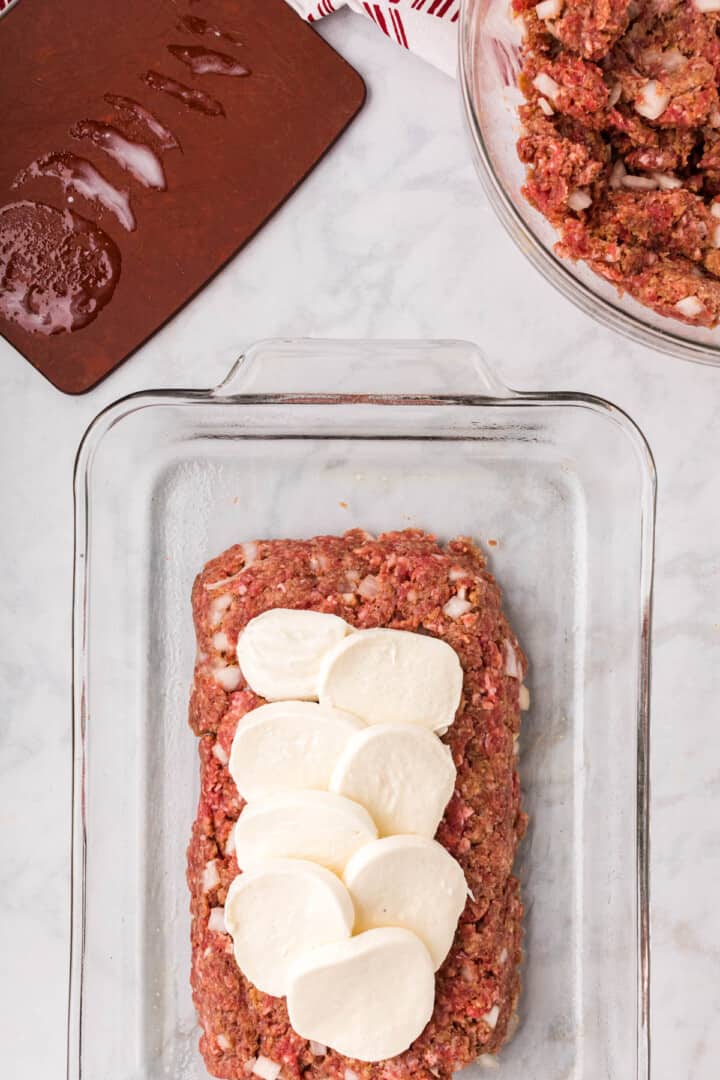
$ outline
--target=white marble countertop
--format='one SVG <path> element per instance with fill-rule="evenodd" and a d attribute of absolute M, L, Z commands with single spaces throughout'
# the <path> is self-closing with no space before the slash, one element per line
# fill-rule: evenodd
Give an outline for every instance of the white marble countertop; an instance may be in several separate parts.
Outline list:
<path fill-rule="evenodd" d="M 0 1073 L 9 1080 L 64 1077 L 69 912 L 71 559 L 72 555 L 72 467 L 78 441 L 91 418 L 109 402 L 131 391 L 160 386 L 210 386 L 220 381 L 243 346 L 267 336 L 456 337 L 480 342 L 506 384 L 525 389 L 578 389 L 606 397 L 631 413 L 651 443 L 659 474 L 652 714 L 652 807 L 653 1055 L 655 1080 L 711 1080 L 720 1060 L 720 742 L 720 498 L 720 372 L 655 354 L 598 327 L 552 290 L 520 255 L 494 218 L 475 177 L 455 83 L 387 42 L 365 20 L 345 13 L 328 20 L 322 31 L 367 78 L 369 104 L 343 140 L 267 227 L 199 297 L 99 388 L 80 398 L 58 393 L 7 344 L 0 341 L 2 385 L 0 432 L 2 502 L 0 604 L 4 634 L 0 665 L 3 705 L 0 715 L 0 854 L 0 1003 L 3 1015 Z"/>

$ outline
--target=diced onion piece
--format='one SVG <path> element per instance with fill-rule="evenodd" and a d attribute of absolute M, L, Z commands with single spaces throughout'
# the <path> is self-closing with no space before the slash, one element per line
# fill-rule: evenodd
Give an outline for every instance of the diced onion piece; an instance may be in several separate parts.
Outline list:
<path fill-rule="evenodd" d="M 715 248 L 720 248 L 720 224 L 716 225 L 712 232 L 712 243 Z"/>
<path fill-rule="evenodd" d="M 505 674 L 513 678 L 521 678 L 521 672 L 516 653 L 514 647 L 510 641 L 506 639 L 504 643 L 505 655 Z"/>
<path fill-rule="evenodd" d="M 682 181 L 671 174 L 658 172 L 654 172 L 650 175 L 657 183 L 660 189 L 665 190 L 675 190 L 682 187 Z"/>
<path fill-rule="evenodd" d="M 450 569 L 448 574 L 448 578 L 450 582 L 454 582 L 462 579 L 468 577 L 468 573 L 460 567 L 455 566 Z"/>
<path fill-rule="evenodd" d="M 314 1040 L 310 1040 L 309 1043 L 310 1050 L 313 1055 L 321 1057 L 327 1055 L 327 1046 Z"/>
<path fill-rule="evenodd" d="M 367 599 L 371 599 L 378 595 L 380 588 L 377 578 L 373 575 L 366 575 L 359 584 L 357 590 L 360 595 Z"/>
<path fill-rule="evenodd" d="M 454 620 L 460 617 L 472 609 L 472 603 L 457 594 L 447 601 L 443 608 L 443 613 L 449 618 Z"/>
<path fill-rule="evenodd" d="M 258 553 L 258 543 L 253 541 L 254 542 L 246 542 L 241 545 L 245 560 L 243 569 L 247 569 L 256 561 Z"/>
<path fill-rule="evenodd" d="M 554 110 L 545 97 L 539 97 L 538 100 L 538 105 L 540 109 L 546 116 L 550 116 L 554 115 Z"/>
<path fill-rule="evenodd" d="M 208 893 L 218 885 L 220 881 L 216 860 L 212 859 L 207 862 L 203 872 L 203 889 L 204 893 Z"/>
<path fill-rule="evenodd" d="M 227 765 L 229 758 L 227 753 L 217 740 L 214 746 L 213 745 L 212 754 L 222 765 Z"/>
<path fill-rule="evenodd" d="M 212 627 L 218 626 L 222 619 L 223 615 L 232 602 L 232 596 L 229 594 L 224 594 L 213 599 L 210 605 L 209 612 L 209 620 Z M 214 586 L 208 586 L 209 590 Z"/>
<path fill-rule="evenodd" d="M 623 179 L 627 174 L 624 162 L 619 158 L 612 167 L 609 182 L 610 186 L 613 190 L 617 190 L 623 186 Z"/>
<path fill-rule="evenodd" d="M 483 1068 L 488 1069 L 499 1069 L 499 1064 L 497 1057 L 493 1054 L 484 1054 L 477 1058 L 477 1064 Z"/>
<path fill-rule="evenodd" d="M 228 692 L 236 690 L 240 684 L 242 677 L 239 667 L 235 666 L 217 666 L 214 671 L 214 676 L 215 682 Z"/>
<path fill-rule="evenodd" d="M 552 100 L 556 97 L 560 90 L 559 84 L 546 73 L 539 73 L 533 81 L 533 86 L 543 95 Z"/>
<path fill-rule="evenodd" d="M 226 1051 L 230 1049 L 231 1044 L 229 1040 L 225 1034 L 221 1033 L 216 1036 L 216 1042 L 218 1046 L 221 1050 Z"/>
<path fill-rule="evenodd" d="M 618 81 L 610 91 L 608 101 L 608 107 L 614 107 L 620 99 L 622 92 L 622 86 Z"/>
<path fill-rule="evenodd" d="M 247 1060 L 243 1065 L 243 1071 L 247 1076 L 252 1074 L 257 1058 L 253 1057 Z"/>
<path fill-rule="evenodd" d="M 205 585 L 206 590 L 210 592 L 216 591 L 219 589 L 232 584 L 243 573 L 245 568 L 243 567 L 236 573 L 232 575 Z"/>
<path fill-rule="evenodd" d="M 669 94 L 661 90 L 656 80 L 649 80 L 642 89 L 635 103 L 635 109 L 642 116 L 653 121 L 661 116 L 669 104 L 670 98 Z"/>
<path fill-rule="evenodd" d="M 222 631 L 218 631 L 213 636 L 212 640 L 213 648 L 220 652 L 227 652 L 230 648 L 229 640 L 226 634 Z"/>
<path fill-rule="evenodd" d="M 650 177 L 629 175 L 622 176 L 622 186 L 632 190 L 645 191 L 656 190 L 658 186 L 658 182 Z"/>
<path fill-rule="evenodd" d="M 579 212 L 588 208 L 592 203 L 592 199 L 588 192 L 579 189 L 575 189 L 570 194 L 568 198 L 568 205 L 571 210 Z"/>
<path fill-rule="evenodd" d="M 644 49 L 640 56 L 640 60 L 645 67 L 656 66 L 666 72 L 671 73 L 678 70 L 685 65 L 687 61 L 685 56 L 675 47 L 669 48 L 664 50 L 654 47 Z"/>
<path fill-rule="evenodd" d="M 694 5 L 697 11 L 701 13 L 705 13 L 720 12 L 720 0 L 694 0 Z"/>
<path fill-rule="evenodd" d="M 686 317 L 694 317 L 699 315 L 704 311 L 704 306 L 697 296 L 688 296 L 676 302 L 675 306 L 676 310 Z"/>
<path fill-rule="evenodd" d="M 254 542 L 246 542 L 241 545 L 244 557 L 244 564 L 236 573 L 230 576 L 205 585 L 206 591 L 213 592 L 220 588 L 230 585 L 240 577 L 256 560 L 258 552 L 258 544 Z M 231 598 L 228 594 L 226 606 L 230 603 Z"/>
<path fill-rule="evenodd" d="M 539 19 L 544 20 L 556 19 L 561 15 L 563 4 L 563 0 L 541 0 L 541 2 L 535 5 L 535 11 Z"/>
<path fill-rule="evenodd" d="M 474 964 L 466 961 L 463 961 L 460 971 L 460 975 L 463 980 L 468 983 L 473 983 L 476 978 L 476 968 Z"/>
<path fill-rule="evenodd" d="M 350 1069 L 345 1069 L 344 1074 L 344 1080 L 359 1080 L 359 1075 Z"/>
<path fill-rule="evenodd" d="M 225 925 L 224 912 L 224 907 L 215 907 L 211 909 L 208 921 L 208 929 L 215 932 L 226 934 L 227 932 Z"/>
<path fill-rule="evenodd" d="M 260 1054 L 257 1058 L 252 1070 L 253 1074 L 261 1078 L 261 1080 L 276 1080 L 281 1071 L 281 1065 Z"/>
<path fill-rule="evenodd" d="M 710 208 L 710 211 L 712 215 L 720 219 L 720 201 L 713 203 Z"/>
<path fill-rule="evenodd" d="M 665 49 L 661 56 L 661 63 L 664 70 L 669 73 L 676 71 L 683 67 L 686 63 L 687 59 L 681 51 L 676 47 Z M 717 8 L 720 10 L 720 3 Z"/>
<path fill-rule="evenodd" d="M 530 706 L 530 694 L 528 689 L 524 684 L 519 687 L 519 707 L 521 711 L 527 711 Z"/>
<path fill-rule="evenodd" d="M 500 1009 L 498 1005 L 494 1005 L 486 1014 L 483 1014 L 482 1019 L 493 1029 L 495 1028 L 499 1017 Z"/>

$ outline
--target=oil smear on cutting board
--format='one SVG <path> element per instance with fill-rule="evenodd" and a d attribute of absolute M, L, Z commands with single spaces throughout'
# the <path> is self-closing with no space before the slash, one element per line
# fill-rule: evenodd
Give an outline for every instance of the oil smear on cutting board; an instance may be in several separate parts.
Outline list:
<path fill-rule="evenodd" d="M 40 203 L 20 201 L 0 208 L 0 314 L 29 332 L 50 335 L 78 330 L 93 320 L 111 298 L 120 275 L 121 257 L 116 244 L 107 234 L 92 223 L 68 209 L 62 211 Z"/>
<path fill-rule="evenodd" d="M 111 300 L 121 273 L 121 253 L 113 239 L 97 224 L 82 217 L 71 208 L 78 195 L 94 209 L 110 214 L 129 234 L 137 229 L 137 221 L 131 206 L 129 191 L 112 183 L 94 163 L 69 150 L 41 150 L 39 156 L 19 172 L 12 186 L 16 188 L 43 177 L 58 180 L 66 202 L 62 210 L 41 202 L 19 201 L 0 207 L 0 315 L 32 334 L 55 335 L 76 331 L 88 325 Z M 140 186 L 160 194 L 168 188 L 161 154 L 182 147 L 174 134 L 158 116 L 133 98 L 108 91 L 103 98 L 132 128 L 132 136 L 104 119 L 79 119 L 67 132 L 74 139 L 88 142 L 110 158 Z M 195 77 L 209 75 L 247 77 L 251 72 L 232 55 L 200 45 L 167 44 L 168 52 Z M 156 71 L 147 71 L 140 76 L 148 87 L 182 102 L 187 107 L 208 117 L 225 116 L 223 104 L 199 88 L 191 87 Z M 240 46 L 239 36 L 214 26 L 201 17 L 188 15 L 179 20 L 177 29 L 196 36 L 208 36 Z M 137 127 L 145 137 L 137 137 Z"/>

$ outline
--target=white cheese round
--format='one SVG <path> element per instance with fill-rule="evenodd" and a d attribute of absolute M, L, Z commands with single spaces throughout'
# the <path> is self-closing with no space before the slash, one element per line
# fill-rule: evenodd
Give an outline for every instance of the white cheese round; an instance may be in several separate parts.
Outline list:
<path fill-rule="evenodd" d="M 435 730 L 446 728 L 453 722 L 461 697 L 463 674 L 459 659 L 453 648 L 440 639 L 417 633 L 384 629 L 375 629 L 353 633 L 338 642 L 326 656 L 321 666 L 319 685 L 319 703 L 355 713 L 369 724 L 386 723 L 407 723 Z"/>
<path fill-rule="evenodd" d="M 365 843 L 377 838 L 377 827 L 364 807 L 335 793 L 303 790 L 272 794 L 247 805 L 241 814 L 234 828 L 235 855 L 240 869 L 244 870 L 270 858 L 298 858 L 318 863 L 341 875 L 350 856 Z"/>
<path fill-rule="evenodd" d="M 378 724 L 361 730 L 351 738 L 336 765 L 331 778 L 330 790 L 364 806 L 372 817 L 381 836 L 400 834 L 416 834 L 433 837 L 454 790 L 456 771 L 450 750 L 428 729 L 405 724 Z"/>
<path fill-rule="evenodd" d="M 423 941 L 433 960 L 435 971 L 441 966 L 451 948 L 458 922 L 466 903 L 467 887 L 462 868 L 443 846 L 433 840 L 418 836 L 392 836 L 367 844 L 353 855 L 345 869 L 343 878 L 352 898 L 356 914 L 355 931 L 360 932 L 383 926 L 401 927 L 412 931 Z"/>
<path fill-rule="evenodd" d="M 293 963 L 305 951 L 332 942 L 349 938 L 353 929 L 354 914 L 352 901 L 346 888 L 332 872 L 313 863 L 295 859 L 279 859 L 267 861 L 237 876 L 230 885 L 225 905 L 225 927 L 233 939 L 235 959 L 240 969 L 256 988 L 275 997 L 287 994 L 288 973 Z"/>
<path fill-rule="evenodd" d="M 248 802 L 275 792 L 297 789 L 328 789 L 334 766 L 350 738 L 365 726 L 363 721 L 349 713 L 305 701 L 286 701 L 260 706 L 242 719 L 237 728 L 230 753 L 229 770 L 241 796 Z"/>
<path fill-rule="evenodd" d="M 244 676 L 252 690 L 270 701 L 289 699 L 310 699 L 318 697 L 318 684 L 321 661 L 330 649 L 351 632 L 351 626 L 338 616 L 312 611 L 277 608 L 267 611 L 251 620 L 239 636 L 237 647 L 238 661 Z"/>
<path fill-rule="evenodd" d="M 432 961 L 426 948 L 415 934 L 400 928 L 373 929 L 346 940 L 323 946 L 302 955 L 293 966 L 288 982 L 287 1003 L 291 1025 L 300 1036 L 323 1044 L 348 1057 L 368 1062 L 385 1060 L 405 1051 L 424 1029 L 433 1012 L 435 985 Z"/>

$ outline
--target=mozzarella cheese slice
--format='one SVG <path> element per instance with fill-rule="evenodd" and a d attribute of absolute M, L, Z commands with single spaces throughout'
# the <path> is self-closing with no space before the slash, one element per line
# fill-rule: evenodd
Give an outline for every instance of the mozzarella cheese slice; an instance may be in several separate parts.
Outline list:
<path fill-rule="evenodd" d="M 397 834 L 417 834 L 429 837 L 434 835 L 454 789 L 456 773 L 450 750 L 428 729 L 405 724 L 378 724 L 361 730 L 351 738 L 336 765 L 331 778 L 330 790 L 363 805 L 375 821 L 381 836 Z"/>
<path fill-rule="evenodd" d="M 286 701 L 261 706 L 245 716 L 238 725 L 230 753 L 229 770 L 241 796 L 248 802 L 276 792 L 297 789 L 328 789 L 334 766 L 350 738 L 365 726 L 363 721 L 349 713 L 305 701 Z"/>
<path fill-rule="evenodd" d="M 350 859 L 342 876 L 352 898 L 356 914 L 355 931 L 364 931 L 383 926 L 402 927 L 415 933 L 423 942 L 431 955 L 435 970 L 441 966 L 451 947 L 459 919 L 466 903 L 467 887 L 463 870 L 445 848 L 433 840 L 418 836 L 392 836 L 375 841 L 358 850 Z"/>
<path fill-rule="evenodd" d="M 287 1003 L 291 1025 L 300 1036 L 323 1044 L 348 1057 L 368 1062 L 384 1060 L 403 1052 L 421 1033 L 432 1016 L 435 986 L 432 961 L 426 948 L 414 933 L 400 928 L 373 929 L 346 940 L 323 946 L 302 955 L 293 966 L 288 982 Z"/>
<path fill-rule="evenodd" d="M 350 856 L 362 845 L 378 837 L 376 826 L 364 807 L 340 795 L 322 791 L 291 791 L 269 795 L 246 806 L 234 827 L 235 854 L 240 869 L 245 870 L 269 858 L 297 858 L 316 862 L 341 875 Z"/>
<path fill-rule="evenodd" d="M 453 648 L 441 640 L 417 633 L 383 629 L 356 632 L 342 639 L 328 652 L 321 666 L 319 682 L 319 703 L 353 712 L 369 723 L 407 723 L 435 730 L 447 728 L 453 722 L 461 697 L 463 674 L 459 659 Z"/>
<path fill-rule="evenodd" d="M 326 653 L 353 630 L 349 624 L 335 615 L 310 611 L 277 608 L 267 611 L 251 620 L 239 636 L 237 648 L 238 661 L 244 676 L 252 690 L 270 701 L 286 699 L 310 699 L 318 697 L 319 668 Z"/>
<path fill-rule="evenodd" d="M 314 863 L 291 859 L 270 860 L 237 876 L 230 885 L 225 905 L 224 924 L 233 939 L 235 959 L 242 972 L 258 990 L 274 996 L 283 996 L 287 993 L 288 975 L 293 962 L 306 950 L 351 937 L 354 918 L 353 905 L 347 889 L 332 872 Z"/>

